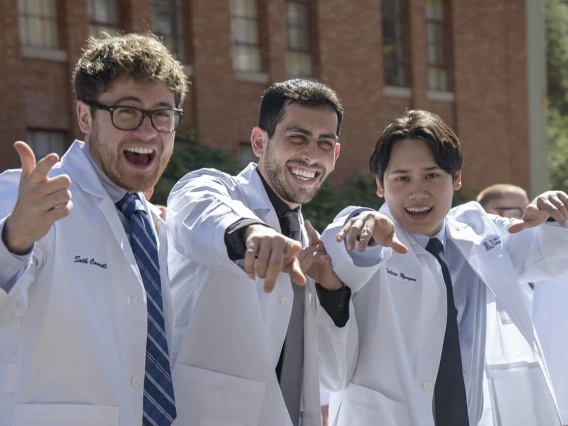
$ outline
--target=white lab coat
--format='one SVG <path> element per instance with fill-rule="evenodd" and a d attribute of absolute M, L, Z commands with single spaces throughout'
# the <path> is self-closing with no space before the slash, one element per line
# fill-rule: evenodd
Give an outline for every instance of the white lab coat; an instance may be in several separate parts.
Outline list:
<path fill-rule="evenodd" d="M 0 425 L 11 425 L 9 418 L 13 413 L 13 426 L 127 426 L 140 425 L 142 420 L 143 386 L 147 332 L 147 311 L 144 287 L 126 233 L 113 203 L 103 188 L 80 143 L 76 141 L 59 163 L 52 169 L 50 176 L 68 174 L 72 181 L 71 189 L 74 206 L 69 216 L 55 223 L 46 236 L 35 244 L 30 261 L 9 293 L 0 288 L 0 324 L 8 326 L 0 329 L 0 393 L 2 412 L 0 416 Z M 145 203 L 157 228 L 167 334 L 171 343 L 172 305 L 166 266 L 165 223 L 159 218 L 159 209 Z M 11 210 L 16 198 L 20 172 L 13 170 L 0 175 L 0 202 L 3 218 Z M 1 219 L 1 230 L 6 219 Z M 85 258 L 87 263 L 76 262 Z"/>
<path fill-rule="evenodd" d="M 386 262 L 375 267 L 356 267 L 353 262 L 359 254 L 346 251 L 344 243 L 336 243 L 335 237 L 352 209 L 343 210 L 322 236 L 337 275 L 353 290 L 353 304 L 359 335 L 359 357 L 348 359 L 347 365 L 333 365 L 333 359 L 342 358 L 336 354 L 341 342 L 320 340 L 320 356 L 329 359 L 321 364 L 323 382 L 339 393 L 332 396 L 330 407 L 330 426 L 434 426 L 433 407 L 433 391 L 438 369 L 445 329 L 446 295 L 440 267 L 434 258 L 403 229 L 396 223 L 396 235 L 409 249 L 409 253 L 402 255 L 395 253 Z M 484 213 L 478 203 L 469 203 L 451 210 L 446 220 L 446 237 L 453 241 L 485 287 L 485 318 L 481 318 L 479 329 L 485 348 L 475 348 L 481 353 L 484 396 L 480 412 L 473 413 L 468 400 L 469 415 L 473 425 L 494 426 L 548 426 L 561 425 L 549 378 L 524 296 L 518 282 L 534 280 L 559 273 L 568 266 L 568 230 L 553 224 L 547 224 L 515 234 L 507 233 L 508 220 Z M 378 246 L 367 250 L 371 252 L 393 251 Z M 385 204 L 380 212 L 391 216 Z M 356 365 L 354 374 L 350 376 L 352 364 Z"/>
<path fill-rule="evenodd" d="M 568 272 L 559 277 L 534 283 L 533 312 L 533 320 L 544 354 L 547 365 L 549 370 L 564 426 L 568 424 Z"/>
<path fill-rule="evenodd" d="M 278 218 L 257 173 L 255 164 L 251 164 L 236 177 L 211 169 L 204 169 L 190 173 L 174 186 L 168 201 L 168 257 L 175 311 L 173 352 L 174 368 L 174 383 L 178 405 L 178 418 L 174 425 L 183 426 L 215 425 L 220 426 L 292 426 L 275 373 L 287 330 L 293 302 L 293 291 L 290 276 L 282 272 L 278 278 L 274 291 L 268 294 L 263 291 L 263 279 L 251 280 L 241 268 L 228 257 L 224 238 L 227 227 L 241 218 L 259 219 L 280 231 Z M 314 282 L 308 281 L 305 294 L 303 395 L 303 426 L 321 426 L 318 377 L 316 323 L 316 295 Z"/>

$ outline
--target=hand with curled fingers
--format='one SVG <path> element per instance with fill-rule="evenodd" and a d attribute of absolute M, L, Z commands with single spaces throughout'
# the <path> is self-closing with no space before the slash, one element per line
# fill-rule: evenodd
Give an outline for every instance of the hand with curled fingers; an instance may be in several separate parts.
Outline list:
<path fill-rule="evenodd" d="M 346 238 L 347 249 L 351 251 L 357 246 L 358 252 L 363 252 L 367 247 L 371 239 L 383 247 L 391 247 L 396 253 L 404 254 L 408 252 L 408 248 L 400 242 L 395 233 L 395 225 L 389 217 L 375 211 L 363 211 L 358 215 L 348 220 L 339 232 L 336 239 L 339 243 Z"/>
<path fill-rule="evenodd" d="M 306 284 L 306 279 L 299 262 L 298 255 L 302 248 L 301 243 L 285 236 L 273 229 L 267 226 L 258 224 L 249 225 L 244 231 L 246 251 L 244 260 L 245 264 L 245 270 L 248 276 L 253 280 L 257 276 L 264 279 L 264 288 L 265 292 L 270 293 L 274 289 L 276 281 L 280 272 L 288 273 L 295 284 L 302 285 Z M 256 272 L 255 269 L 255 258 L 256 260 Z"/>
<path fill-rule="evenodd" d="M 508 233 L 518 233 L 524 229 L 538 226 L 545 222 L 551 217 L 562 226 L 565 227 L 568 219 L 568 195 L 562 191 L 547 191 L 535 198 L 527 207 L 521 221 L 513 224 L 508 228 Z"/>
<path fill-rule="evenodd" d="M 55 222 L 67 216 L 72 208 L 71 193 L 69 189 L 71 181 L 68 175 L 62 175 L 50 178 L 49 173 L 51 169 L 59 160 L 59 156 L 53 153 L 48 155 L 36 163 L 35 155 L 32 150 L 25 142 L 17 141 L 14 146 L 21 160 L 21 174 L 17 199 L 14 208 L 6 220 L 2 235 L 3 241 L 9 251 L 15 254 L 26 254 L 34 243 L 44 237 Z"/>
<path fill-rule="evenodd" d="M 302 269 L 307 275 L 326 289 L 333 291 L 343 288 L 344 284 L 337 276 L 333 270 L 331 260 L 317 232 L 313 227 L 310 222 L 306 220 L 305 225 L 306 231 L 309 238 L 309 246 L 302 249 L 299 256 L 300 262 Z"/>

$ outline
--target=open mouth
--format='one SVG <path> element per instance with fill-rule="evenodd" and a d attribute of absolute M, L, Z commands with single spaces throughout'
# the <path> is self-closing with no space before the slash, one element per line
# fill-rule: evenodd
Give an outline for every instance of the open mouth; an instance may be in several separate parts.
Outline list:
<path fill-rule="evenodd" d="M 321 174 L 321 172 L 312 170 L 308 170 L 292 166 L 288 168 L 289 172 L 298 180 L 307 183 L 315 181 Z"/>
<path fill-rule="evenodd" d="M 421 207 L 407 207 L 404 209 L 406 213 L 410 215 L 412 218 L 419 219 L 426 217 L 433 209 L 433 207 L 429 206 L 423 206 Z"/>
<path fill-rule="evenodd" d="M 136 167 L 146 167 L 150 165 L 153 161 L 156 155 L 155 149 L 151 147 L 128 147 L 123 152 L 126 159 L 130 164 Z"/>

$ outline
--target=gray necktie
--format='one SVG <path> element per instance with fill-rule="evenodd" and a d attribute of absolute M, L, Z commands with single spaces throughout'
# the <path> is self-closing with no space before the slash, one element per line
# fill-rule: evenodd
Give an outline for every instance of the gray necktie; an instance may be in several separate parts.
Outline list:
<path fill-rule="evenodd" d="M 294 295 L 291 315 L 283 347 L 282 356 L 282 365 L 280 379 L 280 385 L 284 399 L 287 408 L 294 426 L 299 426 L 300 422 L 300 413 L 302 390 L 303 364 L 304 342 L 303 343 L 304 321 L 305 287 L 292 283 Z M 286 219 L 290 233 L 290 238 L 301 242 L 302 238 L 299 213 L 292 211 L 286 215 Z"/>

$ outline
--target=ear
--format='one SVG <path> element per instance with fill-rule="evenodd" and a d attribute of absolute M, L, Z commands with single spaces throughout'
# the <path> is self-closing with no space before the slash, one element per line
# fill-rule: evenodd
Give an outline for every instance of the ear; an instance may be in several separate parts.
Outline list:
<path fill-rule="evenodd" d="M 251 143 L 253 151 L 256 156 L 260 158 L 264 155 L 267 143 L 268 143 L 268 133 L 259 127 L 254 127 L 252 131 L 251 138 Z"/>
<path fill-rule="evenodd" d="M 334 151 L 334 161 L 336 161 L 339 155 L 341 146 L 340 143 L 336 143 Z"/>
<path fill-rule="evenodd" d="M 91 114 L 91 109 L 88 105 L 81 101 L 77 101 L 76 105 L 76 109 L 78 124 L 82 132 L 86 134 L 91 132 L 93 125 L 93 118 Z"/>
<path fill-rule="evenodd" d="M 454 191 L 455 191 L 459 190 L 462 186 L 461 175 L 461 170 L 457 170 L 454 176 L 454 181 L 453 185 Z"/>
<path fill-rule="evenodd" d="M 384 196 L 384 189 L 383 185 L 378 177 L 376 179 L 377 190 L 376 192 L 379 197 L 383 198 Z"/>

